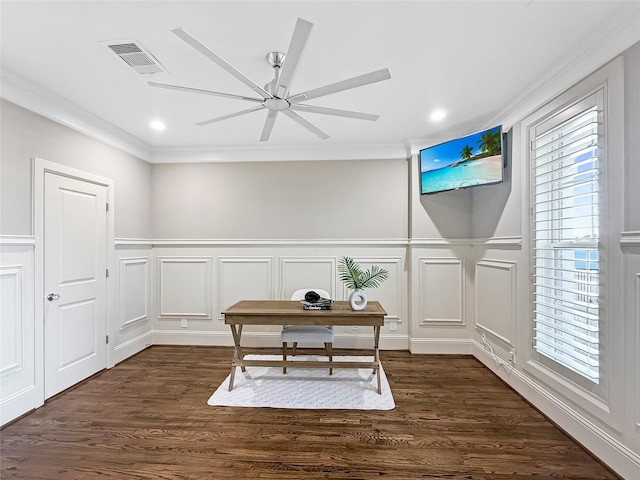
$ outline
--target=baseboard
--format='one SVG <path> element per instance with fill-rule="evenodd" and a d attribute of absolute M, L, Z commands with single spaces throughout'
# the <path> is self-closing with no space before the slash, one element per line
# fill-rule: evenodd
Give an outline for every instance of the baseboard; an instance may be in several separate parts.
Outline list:
<path fill-rule="evenodd" d="M 32 384 L 24 389 L 3 399 L 0 405 L 0 427 L 9 423 L 32 410 L 43 405 L 44 401 L 44 397 L 43 392 L 38 389 Z"/>
<path fill-rule="evenodd" d="M 230 332 L 210 331 L 168 330 L 153 330 L 151 333 L 153 345 L 178 345 L 201 346 L 234 346 L 233 340 Z"/>
<path fill-rule="evenodd" d="M 640 456 L 621 443 L 568 404 L 558 395 L 544 388 L 544 386 L 534 381 L 519 370 L 508 365 L 496 364 L 490 353 L 478 342 L 472 340 L 473 356 L 493 372 L 526 400 L 550 419 L 609 467 L 624 478 L 637 478 L 637 474 L 640 470 Z"/>
<path fill-rule="evenodd" d="M 234 346 L 231 332 L 212 331 L 154 330 L 151 335 L 152 345 L 188 345 L 211 346 Z M 250 348 L 281 348 L 280 332 L 242 332 L 242 346 Z M 351 349 L 371 349 L 373 345 L 372 335 L 362 334 L 358 335 L 336 334 L 334 342 L 334 348 Z M 407 334 L 389 334 L 380 336 L 380 350 L 407 350 L 409 341 Z"/>
<path fill-rule="evenodd" d="M 110 366 L 113 366 L 138 353 L 148 347 L 152 345 L 152 332 L 145 332 L 144 334 L 140 335 L 115 346 L 113 352 L 113 358 Z"/>
<path fill-rule="evenodd" d="M 429 338 L 427 339 L 413 338 L 409 340 L 409 349 L 412 354 L 461 354 L 472 355 L 472 344 L 471 339 L 457 338 Z"/>

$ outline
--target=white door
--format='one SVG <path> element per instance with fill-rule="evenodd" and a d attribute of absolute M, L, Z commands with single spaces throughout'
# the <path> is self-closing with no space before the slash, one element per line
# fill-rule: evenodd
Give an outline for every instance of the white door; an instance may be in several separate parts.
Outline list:
<path fill-rule="evenodd" d="M 105 368 L 107 360 L 106 323 L 107 187 L 87 181 L 46 172 L 44 178 L 44 356 L 45 398 L 50 397 Z"/>

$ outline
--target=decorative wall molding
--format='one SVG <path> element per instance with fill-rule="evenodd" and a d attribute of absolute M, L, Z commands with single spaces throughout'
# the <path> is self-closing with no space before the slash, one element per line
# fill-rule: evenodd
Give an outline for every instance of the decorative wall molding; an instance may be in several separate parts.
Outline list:
<path fill-rule="evenodd" d="M 35 250 L 31 241 L 23 242 L 19 240 L 0 244 L 0 350 L 2 354 L 0 360 L 0 426 L 44 404 L 44 386 L 42 380 L 43 364 L 37 361 L 42 359 L 43 341 L 43 322 L 36 322 L 34 311 L 34 265 Z"/>
<path fill-rule="evenodd" d="M 504 248 L 505 249 L 522 249 L 522 236 L 501 236 L 503 237 L 498 237 L 480 238 L 474 239 L 473 244 L 474 247 L 490 247 L 496 249 Z"/>
<path fill-rule="evenodd" d="M 17 246 L 28 245 L 35 246 L 35 237 L 31 235 L 0 235 L 0 246 Z"/>
<path fill-rule="evenodd" d="M 418 283 L 417 298 L 419 298 L 419 326 L 462 326 L 466 325 L 465 290 L 465 260 L 453 257 L 419 257 L 418 262 Z"/>
<path fill-rule="evenodd" d="M 476 298 L 476 327 L 488 333 L 508 345 L 513 347 L 513 334 L 517 317 L 516 300 L 516 262 L 500 260 L 482 259 L 476 262 L 475 276 Z"/>
<path fill-rule="evenodd" d="M 270 256 L 222 256 L 218 258 L 217 282 L 218 320 L 223 321 L 224 317 L 220 312 L 238 301 L 246 298 L 270 300 L 274 298 L 274 257 Z"/>
<path fill-rule="evenodd" d="M 522 246 L 522 236 L 501 236 L 499 237 L 477 238 L 410 238 L 407 244 L 411 247 L 489 247 L 497 249 L 520 249 Z"/>
<path fill-rule="evenodd" d="M 120 275 L 119 316 L 120 332 L 138 324 L 149 320 L 147 308 L 147 301 L 150 295 L 149 286 L 149 257 L 129 257 L 120 259 Z"/>
<path fill-rule="evenodd" d="M 2 336 L 1 343 L 3 351 L 2 360 L 0 364 L 0 378 L 7 377 L 11 375 L 17 375 L 25 368 L 24 347 L 24 324 L 26 320 L 24 316 L 22 307 L 24 300 L 23 284 L 24 280 L 24 269 L 23 265 L 4 266 L 0 265 L 0 303 L 2 307 Z M 3 391 L 7 388 L 3 381 Z"/>
<path fill-rule="evenodd" d="M 285 299 L 289 297 L 291 293 L 299 288 L 311 287 L 322 288 L 326 287 L 332 299 L 339 299 L 337 295 L 336 282 L 337 261 L 336 257 L 326 256 L 282 256 L 280 259 L 280 269 L 279 271 L 280 283 L 278 298 Z"/>
<path fill-rule="evenodd" d="M 371 246 L 386 247 L 407 247 L 408 240 L 403 238 L 393 239 L 136 239 L 118 238 L 115 242 L 116 247 L 130 247 L 135 246 L 158 247 L 241 247 L 249 246 L 262 247 L 272 247 L 277 246 L 288 247 L 311 246 L 324 246 L 328 247 L 339 246 L 367 247 Z"/>
<path fill-rule="evenodd" d="M 621 232 L 620 237 L 620 242 L 621 246 L 634 247 L 640 247 L 640 231 L 629 231 L 625 232 Z"/>
<path fill-rule="evenodd" d="M 211 265 L 211 257 L 194 257 L 158 256 L 158 280 L 159 284 L 158 299 L 158 318 L 190 318 L 211 319 L 212 304 Z M 186 304 L 196 306 L 194 310 L 185 309 Z"/>
<path fill-rule="evenodd" d="M 368 247 L 372 246 L 383 247 L 458 247 L 462 246 L 467 247 L 490 246 L 497 249 L 504 248 L 512 249 L 522 247 L 522 236 L 503 236 L 501 237 L 479 238 L 395 238 L 387 239 L 383 238 L 371 239 L 227 239 L 151 239 L 119 238 L 115 239 L 115 247 L 201 247 L 266 246 L 324 246 L 328 247 L 339 246 Z"/>

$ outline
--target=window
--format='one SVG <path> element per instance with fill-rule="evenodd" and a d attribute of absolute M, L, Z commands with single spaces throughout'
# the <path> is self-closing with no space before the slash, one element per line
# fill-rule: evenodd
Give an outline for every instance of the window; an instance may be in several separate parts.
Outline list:
<path fill-rule="evenodd" d="M 531 144 L 531 219 L 533 294 L 533 346 L 537 360 L 582 385 L 590 383 L 597 385 L 600 381 L 600 338 L 601 330 L 599 305 L 600 285 L 600 258 L 599 244 L 601 196 L 599 174 L 602 159 L 598 156 L 603 131 L 603 93 L 599 92 L 565 108 L 533 127 L 530 132 Z"/>

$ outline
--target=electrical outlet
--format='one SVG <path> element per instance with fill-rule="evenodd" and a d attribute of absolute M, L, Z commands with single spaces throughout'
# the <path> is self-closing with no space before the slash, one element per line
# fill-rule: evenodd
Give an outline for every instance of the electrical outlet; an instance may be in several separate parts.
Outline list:
<path fill-rule="evenodd" d="M 181 325 L 180 323 L 181 328 L 188 328 L 188 320 L 184 318 L 182 319 L 181 320 Z"/>
<path fill-rule="evenodd" d="M 390 322 L 389 326 L 389 330 L 393 332 L 397 331 L 397 322 Z"/>

